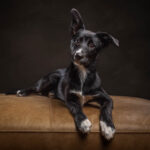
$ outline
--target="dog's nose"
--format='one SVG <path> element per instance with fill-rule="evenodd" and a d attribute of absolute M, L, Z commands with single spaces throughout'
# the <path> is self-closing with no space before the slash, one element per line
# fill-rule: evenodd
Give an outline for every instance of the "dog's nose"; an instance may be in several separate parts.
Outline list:
<path fill-rule="evenodd" d="M 79 60 L 83 58 L 84 56 L 83 55 L 83 51 L 84 50 L 80 49 L 76 51 L 75 55 L 75 59 L 78 59 Z"/>

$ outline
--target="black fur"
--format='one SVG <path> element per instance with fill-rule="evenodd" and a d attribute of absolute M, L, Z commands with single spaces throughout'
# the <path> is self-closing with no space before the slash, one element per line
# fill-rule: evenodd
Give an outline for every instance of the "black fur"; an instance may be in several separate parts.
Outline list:
<path fill-rule="evenodd" d="M 77 128 L 84 133 L 88 133 L 91 126 L 84 122 L 87 118 L 85 114 L 83 113 L 82 109 L 82 105 L 81 98 L 83 98 L 90 95 L 93 98 L 90 100 L 98 102 L 101 106 L 101 113 L 100 120 L 102 121 L 109 127 L 113 130 L 115 129 L 112 119 L 112 112 L 113 104 L 112 100 L 108 95 L 103 89 L 101 85 L 101 81 L 96 71 L 95 62 L 99 52 L 103 48 L 107 46 L 111 43 L 116 44 L 114 45 L 119 46 L 119 41 L 109 34 L 104 32 L 100 32 L 96 33 L 85 29 L 81 16 L 76 9 L 72 9 L 71 12 L 72 16 L 71 27 L 71 45 L 70 43 L 72 61 L 68 67 L 63 69 L 59 69 L 43 77 L 33 86 L 29 88 L 20 90 L 16 92 L 10 93 L 12 92 L 6 94 L 16 94 L 19 96 L 24 96 L 28 95 L 32 93 L 40 93 L 44 95 L 48 96 L 49 92 L 53 92 L 55 97 L 65 102 L 66 105 L 72 114 L 74 118 Z M 103 130 L 103 134 L 106 139 L 111 139 L 113 136 L 109 138 Z"/>

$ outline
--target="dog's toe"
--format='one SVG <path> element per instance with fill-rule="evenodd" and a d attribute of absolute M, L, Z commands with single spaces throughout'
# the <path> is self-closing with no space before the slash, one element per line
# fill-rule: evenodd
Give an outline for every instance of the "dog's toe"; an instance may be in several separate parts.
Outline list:
<path fill-rule="evenodd" d="M 16 93 L 16 95 L 22 97 L 20 96 L 25 96 L 26 95 L 22 90 L 18 90 Z"/>
<path fill-rule="evenodd" d="M 91 122 L 87 119 L 86 119 L 82 121 L 80 126 L 79 129 L 82 133 L 89 133 L 92 126 Z"/>
<path fill-rule="evenodd" d="M 110 126 L 107 126 L 105 122 L 104 121 L 100 121 L 101 130 L 102 134 L 105 138 L 105 139 L 110 140 L 114 137 L 115 131 L 115 129 Z"/>

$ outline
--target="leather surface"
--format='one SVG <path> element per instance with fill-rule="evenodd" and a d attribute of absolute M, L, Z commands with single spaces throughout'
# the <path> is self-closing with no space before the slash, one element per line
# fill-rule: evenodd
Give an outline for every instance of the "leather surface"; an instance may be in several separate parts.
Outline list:
<path fill-rule="evenodd" d="M 117 131 L 113 140 L 109 142 L 104 141 L 99 132 L 99 115 L 100 113 L 98 105 L 93 104 L 94 107 L 85 106 L 83 110 L 93 124 L 92 128 L 91 133 L 86 136 L 81 135 L 80 133 L 76 131 L 73 119 L 71 115 L 65 105 L 61 102 L 57 100 L 45 97 L 31 95 L 33 96 L 24 97 L 8 96 L 1 94 L 0 97 L 0 150 L 34 150 L 32 149 L 40 150 L 75 150 L 79 149 L 86 150 L 97 150 L 101 149 L 110 150 L 134 150 L 132 149 L 141 150 L 150 150 L 150 108 L 150 101 L 144 99 L 132 97 L 118 96 L 112 96 L 114 103 L 113 117 L 116 127 L 116 131 Z"/>
<path fill-rule="evenodd" d="M 32 95 L 32 96 L 23 97 L 11 96 L 13 95 L 8 96 L 1 94 L 0 97 L 0 132 L 39 132 L 77 132 L 74 123 L 73 119 L 69 111 L 66 107 L 61 101 L 45 97 Z M 116 133 L 150 133 L 150 101 L 140 98 L 121 96 L 112 96 L 114 103 L 113 118 L 116 128 Z M 99 116 L 100 112 L 98 108 L 86 106 L 83 110 L 89 119 L 92 123 L 92 127 L 91 132 L 99 132 Z M 92 105 L 97 106 L 96 103 Z"/>

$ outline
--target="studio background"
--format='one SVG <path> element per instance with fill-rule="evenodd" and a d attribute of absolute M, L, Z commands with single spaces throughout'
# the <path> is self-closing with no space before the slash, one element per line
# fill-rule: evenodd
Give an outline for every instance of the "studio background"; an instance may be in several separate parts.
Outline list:
<path fill-rule="evenodd" d="M 105 31 L 111 34 L 120 40 L 120 47 L 118 48 L 112 45 L 102 51 L 97 61 L 97 70 L 101 77 L 104 89 L 111 95 L 122 95 L 142 97 L 150 99 L 150 60 L 149 62 L 150 54 L 150 15 L 149 17 L 150 11 L 148 1 L 128 0 L 61 0 L 6 0 L 0 2 L 0 71 L 0 92 L 8 91 L 9 90 L 28 87 L 44 75 L 56 69 L 68 66 L 70 61 L 70 47 L 69 49 L 70 40 L 69 27 L 71 18 L 70 11 L 73 7 L 78 9 L 82 16 L 87 29 L 94 31 Z"/>

